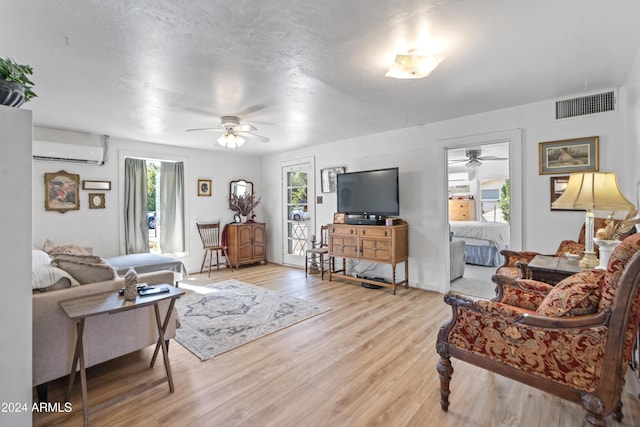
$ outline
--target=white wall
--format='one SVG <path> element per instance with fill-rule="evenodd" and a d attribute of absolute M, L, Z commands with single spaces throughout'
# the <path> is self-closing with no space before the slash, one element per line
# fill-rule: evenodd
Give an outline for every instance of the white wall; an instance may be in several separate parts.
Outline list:
<path fill-rule="evenodd" d="M 550 211 L 549 176 L 538 174 L 538 142 L 598 135 L 600 139 L 600 171 L 613 171 L 619 175 L 623 193 L 633 194 L 629 184 L 630 166 L 621 160 L 632 153 L 624 143 L 624 102 L 617 103 L 622 111 L 560 121 L 552 119 L 553 100 L 545 101 L 436 123 L 423 126 L 357 138 L 265 157 L 263 161 L 266 218 L 271 222 L 269 249 L 270 258 L 277 263 L 282 259 L 282 228 L 279 217 L 282 202 L 280 192 L 280 162 L 307 156 L 315 156 L 318 175 L 321 168 L 344 165 L 350 171 L 396 166 L 400 167 L 400 215 L 410 226 L 410 242 L 409 279 L 413 286 L 443 292 L 447 290 L 446 272 L 448 255 L 443 249 L 446 245 L 446 224 L 447 178 L 444 149 L 447 140 L 474 135 L 521 129 L 522 133 L 522 165 L 511 165 L 522 173 L 522 245 L 513 249 L 525 249 L 549 253 L 555 251 L 559 242 L 564 239 L 575 239 L 584 220 L 584 213 Z M 316 206 L 316 224 L 330 223 L 336 207 L 335 194 L 324 194 L 324 204 Z M 316 194 L 322 194 L 317 186 Z"/>
<path fill-rule="evenodd" d="M 625 137 L 626 144 L 630 150 L 624 160 L 626 169 L 630 172 L 627 177 L 626 187 L 630 189 L 635 189 L 634 192 L 625 192 L 629 200 L 638 206 L 640 205 L 640 168 L 638 168 L 638 162 L 640 159 L 640 50 L 636 56 L 633 66 L 629 73 L 627 82 L 625 86 L 625 104 L 626 108 Z"/>
<path fill-rule="evenodd" d="M 0 416 L 2 426 L 24 426 L 31 425 L 32 375 L 32 361 L 31 356 L 32 342 L 31 267 L 31 200 L 30 196 L 31 182 L 31 131 L 32 113 L 28 110 L 0 106 L 0 177 L 3 183 L 0 187 L 0 220 L 3 225 L 2 236 L 0 240 L 0 266 L 3 272 L 2 293 L 0 300 L 0 362 L 0 404 L 27 404 L 27 412 L 21 406 L 19 411 L 4 412 L 8 409 L 3 406 Z"/>
<path fill-rule="evenodd" d="M 262 169 L 261 159 L 254 157 L 241 156 L 229 151 L 207 151 L 114 138 L 110 138 L 106 164 L 101 166 L 44 161 L 33 161 L 33 247 L 42 247 L 47 238 L 58 244 L 76 244 L 93 247 L 95 254 L 106 257 L 122 254 L 123 231 L 120 227 L 122 202 L 120 161 L 123 153 L 136 156 L 170 160 L 181 160 L 185 162 L 186 214 L 188 221 L 186 225 L 188 254 L 182 259 L 190 272 L 199 271 L 203 253 L 195 222 L 219 220 L 223 223 L 232 222 L 233 212 L 228 209 L 227 200 L 230 180 L 242 178 L 254 182 L 256 192 L 260 196 Z M 106 209 L 88 209 L 88 190 L 80 190 L 80 210 L 61 213 L 53 211 L 46 211 L 44 205 L 44 173 L 60 170 L 81 175 L 79 180 L 106 180 L 112 182 L 112 190 L 105 191 Z M 212 179 L 212 197 L 197 197 L 197 179 Z M 262 219 L 260 205 L 257 210 L 258 220 Z"/>

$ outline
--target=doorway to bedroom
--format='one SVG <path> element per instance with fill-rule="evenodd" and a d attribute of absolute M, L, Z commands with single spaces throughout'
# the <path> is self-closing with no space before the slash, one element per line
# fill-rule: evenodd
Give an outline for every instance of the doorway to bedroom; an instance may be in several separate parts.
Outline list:
<path fill-rule="evenodd" d="M 450 289 L 459 293 L 481 297 L 492 298 L 495 294 L 491 277 L 504 260 L 499 251 L 509 248 L 510 240 L 511 183 L 510 170 L 510 142 L 487 142 L 478 144 L 447 147 L 448 222 L 450 233 Z"/>

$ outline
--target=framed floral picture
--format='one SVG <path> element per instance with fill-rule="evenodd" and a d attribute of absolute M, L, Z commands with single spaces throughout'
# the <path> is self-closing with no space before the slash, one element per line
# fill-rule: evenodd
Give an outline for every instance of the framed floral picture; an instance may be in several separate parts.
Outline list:
<path fill-rule="evenodd" d="M 53 173 L 44 173 L 45 195 L 45 209 L 48 211 L 56 211 L 64 213 L 70 210 L 79 210 L 80 206 L 79 194 L 80 180 L 78 174 L 70 174 L 63 170 Z"/>

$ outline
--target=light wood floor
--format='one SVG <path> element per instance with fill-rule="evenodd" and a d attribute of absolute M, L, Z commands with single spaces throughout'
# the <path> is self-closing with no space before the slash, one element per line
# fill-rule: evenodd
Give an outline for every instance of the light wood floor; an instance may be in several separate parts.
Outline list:
<path fill-rule="evenodd" d="M 332 310 L 204 362 L 172 340 L 170 354 L 176 393 L 170 394 L 166 383 L 90 415 L 92 426 L 368 426 L 582 426 L 584 411 L 576 405 L 454 359 L 449 412 L 440 410 L 435 345 L 437 330 L 450 316 L 450 309 L 443 301 L 442 295 L 416 289 L 399 289 L 395 297 L 389 289 L 369 290 L 354 283 L 321 281 L 317 274 L 306 279 L 303 271 L 270 264 L 266 266 L 247 266 L 235 272 L 224 271 L 212 273 L 212 277 L 193 275 L 190 284 L 206 284 L 234 278 L 304 299 L 329 305 Z M 89 401 L 93 406 L 148 380 L 163 377 L 163 365 L 159 362 L 152 370 L 147 367 L 153 350 L 149 348 L 89 369 L 88 374 Z M 640 426 L 640 386 L 635 372 L 629 371 L 623 397 L 623 424 L 609 418 L 609 426 Z M 82 426 L 80 386 L 77 380 L 71 400 L 74 409 L 69 413 L 35 413 L 33 419 L 35 426 Z M 62 402 L 66 381 L 59 380 L 51 384 L 49 393 L 51 402 Z"/>

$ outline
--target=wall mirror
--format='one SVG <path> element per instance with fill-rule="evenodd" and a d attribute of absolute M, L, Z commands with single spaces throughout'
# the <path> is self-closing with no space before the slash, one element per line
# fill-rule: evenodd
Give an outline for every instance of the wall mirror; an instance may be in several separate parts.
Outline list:
<path fill-rule="evenodd" d="M 238 196 L 242 195 L 246 193 L 251 194 L 253 193 L 253 183 L 249 181 L 243 180 L 236 180 L 230 182 L 230 186 L 229 197 L 231 197 L 234 195 Z"/>

